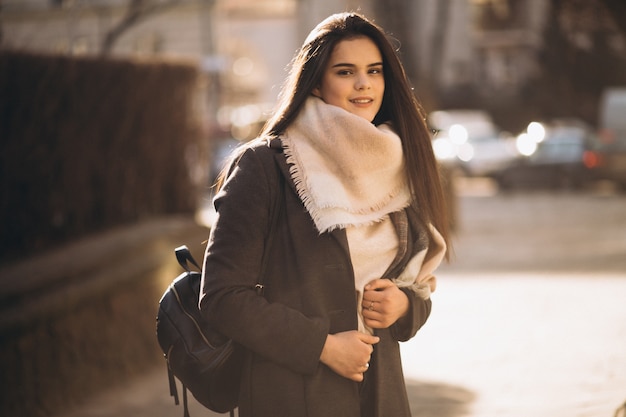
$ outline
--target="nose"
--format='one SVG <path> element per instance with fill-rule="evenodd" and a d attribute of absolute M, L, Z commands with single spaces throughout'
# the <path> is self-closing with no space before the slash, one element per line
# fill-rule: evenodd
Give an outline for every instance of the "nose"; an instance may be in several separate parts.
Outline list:
<path fill-rule="evenodd" d="M 358 91 L 365 90 L 371 88 L 371 86 L 369 78 L 366 74 L 359 74 L 355 82 L 355 86 L 356 90 L 360 90 Z"/>

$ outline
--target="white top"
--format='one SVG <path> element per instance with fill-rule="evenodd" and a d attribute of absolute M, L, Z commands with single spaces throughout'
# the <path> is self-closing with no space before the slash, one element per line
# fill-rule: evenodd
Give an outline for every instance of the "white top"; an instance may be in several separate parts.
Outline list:
<path fill-rule="evenodd" d="M 346 228 L 347 236 L 355 278 L 355 286 L 357 301 L 357 312 L 360 331 L 373 334 L 373 330 L 364 325 L 363 321 L 361 304 L 365 285 L 375 279 L 380 279 L 395 257 L 398 249 L 399 243 L 395 227 L 387 214 L 381 221 L 372 224 Z"/>

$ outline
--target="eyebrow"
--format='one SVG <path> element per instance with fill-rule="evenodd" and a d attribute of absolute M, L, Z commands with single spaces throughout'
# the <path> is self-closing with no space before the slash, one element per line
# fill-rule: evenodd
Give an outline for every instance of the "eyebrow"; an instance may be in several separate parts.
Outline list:
<path fill-rule="evenodd" d="M 356 67 L 356 65 L 355 64 L 347 63 L 338 63 L 334 65 L 333 64 L 332 68 L 341 67 Z M 383 62 L 375 62 L 377 63 L 372 63 L 367 65 L 367 67 L 383 66 Z"/>

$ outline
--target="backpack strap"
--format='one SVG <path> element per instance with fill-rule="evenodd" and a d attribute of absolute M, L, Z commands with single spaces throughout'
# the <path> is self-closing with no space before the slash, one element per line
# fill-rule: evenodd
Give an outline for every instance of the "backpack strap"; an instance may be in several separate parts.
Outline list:
<path fill-rule="evenodd" d="M 258 295 L 262 297 L 265 286 L 264 285 L 265 276 L 267 269 L 267 265 L 269 261 L 269 256 L 276 232 L 278 221 L 284 210 L 284 188 L 285 180 L 277 161 L 273 158 L 272 154 L 272 164 L 275 174 L 278 178 L 278 185 L 276 194 L 273 197 L 273 203 L 271 222 L 268 230 L 268 234 L 265 239 L 265 244 L 259 278 L 255 287 Z M 271 142 L 268 146 L 278 152 L 282 152 L 282 148 L 275 148 Z"/>
<path fill-rule="evenodd" d="M 190 251 L 186 245 L 182 245 L 175 249 L 175 254 L 178 262 L 183 269 L 189 273 L 191 272 L 188 262 L 190 262 L 199 270 L 201 269 L 198 264 L 193 257 Z"/>
<path fill-rule="evenodd" d="M 179 264 L 188 274 L 191 273 L 190 263 L 200 270 L 199 266 L 193 257 L 189 249 L 185 244 L 175 248 L 176 258 Z M 179 405 L 180 403 L 174 375 L 167 361 L 167 368 L 170 391 L 170 395 L 174 397 L 175 405 Z M 188 406 L 188 402 L 187 387 L 182 383 L 183 399 L 183 417 L 190 417 Z M 234 416 L 231 411 L 231 417 L 235 417 Z"/>
<path fill-rule="evenodd" d="M 187 389 L 185 385 L 183 383 L 183 399 L 184 413 L 184 417 L 190 417 L 189 411 L 188 410 L 188 402 Z"/>
<path fill-rule="evenodd" d="M 175 405 L 179 405 L 179 398 L 176 384 L 175 377 L 170 367 L 169 362 L 170 361 L 166 360 L 167 369 L 169 385 L 170 392 L 170 396 L 174 397 L 175 403 Z"/>

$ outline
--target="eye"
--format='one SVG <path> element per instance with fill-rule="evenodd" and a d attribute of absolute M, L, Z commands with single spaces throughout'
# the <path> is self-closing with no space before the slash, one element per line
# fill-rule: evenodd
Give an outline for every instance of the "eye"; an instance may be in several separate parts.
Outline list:
<path fill-rule="evenodd" d="M 347 69 L 345 69 L 337 71 L 337 75 L 343 76 L 347 76 L 352 74 L 353 73 L 352 71 Z"/>
<path fill-rule="evenodd" d="M 382 74 L 383 72 L 382 68 L 371 68 L 369 71 L 370 74 Z"/>

